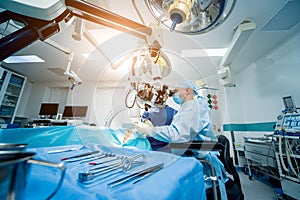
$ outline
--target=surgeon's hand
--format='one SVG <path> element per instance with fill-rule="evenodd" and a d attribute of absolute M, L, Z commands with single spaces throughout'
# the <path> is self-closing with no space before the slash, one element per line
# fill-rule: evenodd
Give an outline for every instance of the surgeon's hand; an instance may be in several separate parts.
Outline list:
<path fill-rule="evenodd" d="M 137 132 L 145 136 L 151 136 L 152 134 L 153 124 L 148 120 L 143 121 L 145 122 L 138 122 L 134 123 L 133 128 L 137 130 Z"/>

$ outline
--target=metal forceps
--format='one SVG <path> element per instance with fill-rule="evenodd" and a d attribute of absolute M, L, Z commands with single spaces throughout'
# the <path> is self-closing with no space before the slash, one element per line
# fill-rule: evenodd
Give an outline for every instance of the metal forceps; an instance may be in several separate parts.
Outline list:
<path fill-rule="evenodd" d="M 82 160 L 83 160 L 87 159 L 85 158 L 91 156 L 95 154 L 97 154 L 100 152 L 98 151 L 94 151 L 90 152 L 78 154 L 74 156 L 69 157 L 61 158 L 61 161 L 70 162 L 74 162 Z"/>
<path fill-rule="evenodd" d="M 113 157 L 117 156 L 111 153 L 107 153 L 105 152 L 103 153 L 102 153 L 98 155 L 92 156 L 94 157 L 89 157 L 84 160 L 81 162 L 80 163 L 80 164 L 85 163 L 87 163 L 95 160 L 99 160 L 104 158 Z"/>
<path fill-rule="evenodd" d="M 146 158 L 144 154 L 139 154 L 135 156 L 130 158 L 126 157 L 122 158 L 121 162 L 113 165 L 99 167 L 90 169 L 84 173 L 79 173 L 78 176 L 78 181 L 81 182 L 91 181 L 94 177 L 110 172 L 114 170 L 121 169 L 126 171 L 130 169 L 134 165 L 140 165 L 145 163 L 146 162 Z"/>

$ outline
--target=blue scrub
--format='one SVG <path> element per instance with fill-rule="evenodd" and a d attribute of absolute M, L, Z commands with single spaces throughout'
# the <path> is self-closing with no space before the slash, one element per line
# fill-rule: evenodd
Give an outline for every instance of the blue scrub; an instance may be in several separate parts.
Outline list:
<path fill-rule="evenodd" d="M 174 117 L 170 126 L 158 126 L 154 127 L 152 131 L 152 135 L 155 139 L 169 143 L 176 143 L 187 142 L 192 140 L 209 141 L 217 141 L 217 138 L 213 132 L 210 118 L 209 113 L 209 109 L 207 106 L 205 101 L 201 98 L 190 100 L 182 104 L 177 113 Z"/>
<path fill-rule="evenodd" d="M 154 126 L 159 126 L 170 125 L 172 121 L 174 116 L 177 112 L 176 110 L 166 105 L 166 107 L 162 108 L 150 108 L 150 110 L 149 111 L 145 111 L 143 115 L 142 116 L 142 120 L 147 119 L 151 121 Z M 171 153 L 171 149 L 165 147 L 169 144 L 167 142 L 161 141 L 149 136 L 147 136 L 147 138 L 150 143 L 152 150 L 157 151 L 162 151 Z"/>
<path fill-rule="evenodd" d="M 187 142 L 192 140 L 205 141 L 217 141 L 217 138 L 214 133 L 212 127 L 209 113 L 210 109 L 208 108 L 204 99 L 200 98 L 194 99 L 183 103 L 177 113 L 174 117 L 171 125 L 167 126 L 158 126 L 153 128 L 152 133 L 154 139 L 168 143 L 180 143 Z M 204 151 L 197 151 L 197 157 L 204 159 L 208 161 L 214 166 L 218 180 L 218 184 L 220 188 L 221 194 L 221 199 L 227 199 L 225 187 L 225 183 L 227 180 L 224 167 L 214 152 Z M 204 174 L 210 177 L 210 168 L 204 164 Z M 206 188 L 211 188 L 211 181 L 205 181 Z"/>
<path fill-rule="evenodd" d="M 177 111 L 167 105 L 163 108 L 160 108 L 156 107 L 150 108 L 149 111 L 146 111 L 143 113 L 141 121 L 145 120 L 146 119 L 150 120 L 152 122 L 153 126 L 159 126 L 170 125 L 172 121 L 174 116 L 177 112 Z"/>

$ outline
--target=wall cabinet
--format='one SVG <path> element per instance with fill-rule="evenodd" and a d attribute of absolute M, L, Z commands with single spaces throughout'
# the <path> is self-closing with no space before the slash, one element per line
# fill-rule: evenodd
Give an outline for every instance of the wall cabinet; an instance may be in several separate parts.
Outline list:
<path fill-rule="evenodd" d="M 0 78 L 1 76 L 0 83 L 0 122 L 2 128 L 4 124 L 13 124 L 16 113 L 20 100 L 24 87 L 26 81 L 26 77 L 23 76 L 11 71 L 1 68 L 0 69 Z"/>

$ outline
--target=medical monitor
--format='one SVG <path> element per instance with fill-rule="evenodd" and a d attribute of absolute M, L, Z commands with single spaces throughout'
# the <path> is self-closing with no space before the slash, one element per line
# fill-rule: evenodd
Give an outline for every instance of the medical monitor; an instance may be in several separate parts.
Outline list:
<path fill-rule="evenodd" d="M 86 117 L 88 106 L 65 106 L 64 111 L 62 117 L 65 118 L 79 118 Z"/>
<path fill-rule="evenodd" d="M 285 96 L 287 97 L 283 97 L 283 101 L 285 108 L 286 112 L 288 113 L 292 113 L 297 111 L 296 107 L 293 100 L 292 96 Z"/>
<path fill-rule="evenodd" d="M 57 115 L 58 111 L 59 105 L 58 103 L 42 103 L 40 108 L 39 115 L 42 116 L 52 116 Z"/>

